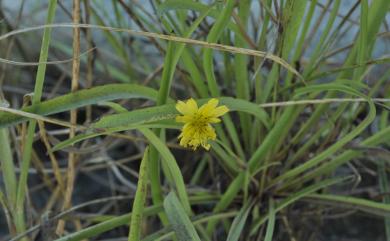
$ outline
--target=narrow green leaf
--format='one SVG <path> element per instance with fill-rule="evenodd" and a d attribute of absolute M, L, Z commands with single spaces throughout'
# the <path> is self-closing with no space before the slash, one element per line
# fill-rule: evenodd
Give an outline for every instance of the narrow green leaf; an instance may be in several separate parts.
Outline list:
<path fill-rule="evenodd" d="M 283 59 L 288 59 L 289 55 L 298 35 L 298 32 L 302 23 L 302 19 L 305 13 L 306 6 L 309 1 L 301 0 L 287 0 L 283 10 L 283 15 L 282 22 L 284 29 L 283 36 L 282 55 L 281 55 Z"/>
<path fill-rule="evenodd" d="M 101 106 L 106 106 L 111 108 L 117 113 L 123 113 L 129 111 L 121 105 L 117 103 L 108 101 L 103 101 L 105 102 L 99 102 L 98 105 Z"/>
<path fill-rule="evenodd" d="M 147 193 L 148 172 L 149 152 L 149 148 L 147 147 L 144 152 L 144 155 L 140 166 L 139 173 L 139 177 L 137 185 L 137 188 L 132 208 L 130 227 L 128 239 L 130 241 L 139 241 L 141 234 L 141 228 L 142 220 L 144 209 Z"/>
<path fill-rule="evenodd" d="M 94 87 L 89 89 L 85 89 L 64 95 L 23 108 L 20 110 L 42 115 L 48 115 L 62 112 L 89 105 L 96 104 L 103 101 L 110 101 L 119 99 L 136 98 L 144 98 L 154 100 L 157 98 L 157 91 L 151 88 L 133 84 L 109 84 L 107 85 Z M 0 113 L 0 127 L 4 127 L 16 124 L 26 120 L 28 118 L 8 113 Z"/>
<path fill-rule="evenodd" d="M 12 151 L 11 150 L 11 146 L 8 129 L 4 128 L 0 130 L 0 154 L 1 172 L 3 176 L 3 180 L 5 188 L 8 204 L 12 206 L 15 204 L 16 200 L 17 186 L 17 182 L 15 168 L 13 161 Z"/>
<path fill-rule="evenodd" d="M 247 202 L 241 209 L 240 211 L 233 221 L 228 234 L 227 241 L 238 241 L 241 236 L 243 236 L 242 232 L 245 224 L 247 220 L 249 214 L 254 203 L 252 202 Z"/>
<path fill-rule="evenodd" d="M 183 206 L 188 215 L 192 213 L 183 177 L 174 157 L 170 151 L 166 146 L 165 143 L 160 140 L 151 130 L 144 128 L 139 128 L 139 131 L 143 133 L 143 134 L 150 142 L 154 146 L 168 166 L 171 176 L 173 177 L 178 195 Z"/>
<path fill-rule="evenodd" d="M 264 239 L 264 241 L 272 241 L 273 233 L 274 233 L 276 213 L 274 207 L 274 203 L 273 199 L 270 199 L 269 204 L 268 222 L 266 231 L 266 235 Z"/>
<path fill-rule="evenodd" d="M 110 219 L 94 225 L 83 229 L 79 231 L 72 233 L 60 238 L 54 241 L 78 241 L 89 238 L 97 236 L 103 233 L 121 226 L 128 225 L 131 220 L 131 214 L 127 214 L 116 217 Z M 144 215 L 147 216 L 153 215 L 163 210 L 162 204 L 159 206 L 154 206 L 148 207 L 144 209 Z"/>
<path fill-rule="evenodd" d="M 329 204 L 334 205 L 338 207 L 343 207 L 360 210 L 360 211 L 380 216 L 386 216 L 390 215 L 390 205 L 383 203 L 376 202 L 369 200 L 349 196 L 345 196 L 329 194 L 311 194 L 306 197 L 307 199 L 320 201 Z"/>
<path fill-rule="evenodd" d="M 292 124 L 291 121 L 291 116 L 296 108 L 289 106 L 284 111 L 282 115 L 276 123 L 274 127 L 270 130 L 265 138 L 261 144 L 252 155 L 248 162 L 249 163 L 249 167 L 252 172 L 260 167 L 263 162 L 266 155 L 271 151 L 273 146 L 279 141 L 282 136 L 283 131 L 288 130 L 288 126 Z"/>
<path fill-rule="evenodd" d="M 18 233 L 22 233 L 26 230 L 24 206 L 27 187 L 28 176 L 30 165 L 31 157 L 33 146 L 33 140 L 35 132 L 36 122 L 35 120 L 31 120 L 28 125 L 26 139 L 24 140 L 24 144 L 22 152 L 22 157 L 21 170 L 18 183 L 16 198 L 14 218 L 16 229 Z M 46 64 L 48 57 L 49 48 L 51 39 L 51 28 L 45 28 L 44 30 L 40 52 L 39 63 L 35 80 L 34 93 L 32 99 L 32 103 L 35 104 L 39 103 L 41 100 L 44 84 L 46 69 Z M 46 24 L 51 24 L 54 20 L 57 4 L 57 0 L 49 1 L 47 17 L 46 18 Z M 23 238 L 23 240 L 27 240 L 27 238 Z"/>
<path fill-rule="evenodd" d="M 367 50 L 368 28 L 368 0 L 362 0 L 360 3 L 361 12 L 360 15 L 360 27 L 359 40 L 357 50 L 357 64 L 361 65 L 365 62 L 368 56 L 367 55 Z M 360 68 L 356 68 L 354 72 L 354 78 L 352 79 L 360 79 L 364 73 L 366 66 L 362 65 Z"/>
<path fill-rule="evenodd" d="M 174 230 L 179 241 L 201 241 L 191 221 L 187 215 L 185 210 L 176 196 L 174 192 L 170 192 L 164 201 L 164 208 L 170 222 Z"/>
<path fill-rule="evenodd" d="M 298 192 L 292 194 L 280 202 L 280 203 L 276 205 L 275 210 L 275 214 L 280 211 L 282 210 L 291 204 L 294 203 L 302 198 L 307 196 L 312 193 L 317 191 L 335 184 L 340 183 L 350 178 L 351 177 L 341 177 L 343 178 L 338 178 L 330 179 L 318 182 L 317 183 L 307 187 Z M 270 218 L 269 214 L 265 215 L 267 216 L 263 216 L 259 218 L 260 219 L 254 221 L 254 223 L 251 228 L 251 235 L 255 234 L 258 230 L 260 226 Z"/>
<path fill-rule="evenodd" d="M 138 123 L 156 121 L 166 119 L 172 119 L 178 114 L 173 103 L 164 105 L 136 110 L 129 112 L 111 115 L 102 117 L 99 121 L 92 125 L 95 128 L 106 128 L 122 126 L 128 125 L 130 123 Z M 245 112 L 253 115 L 259 119 L 265 126 L 269 127 L 269 121 L 268 116 L 264 110 L 257 105 L 250 102 L 243 100 L 226 97 L 219 98 L 221 105 L 226 105 L 230 111 L 234 111 Z M 202 99 L 197 101 L 200 105 L 205 103 L 210 99 Z"/>
<path fill-rule="evenodd" d="M 229 20 L 233 10 L 235 3 L 236 2 L 232 0 L 228 0 L 226 5 L 216 20 L 207 37 L 207 42 L 213 43 L 217 41 L 221 35 Z M 213 51 L 212 49 L 205 49 L 203 55 L 203 66 L 211 95 L 214 97 L 220 96 L 220 91 L 214 74 Z"/>
<path fill-rule="evenodd" d="M 250 100 L 250 82 L 248 68 L 248 56 L 238 54 L 235 55 L 234 68 L 235 78 L 237 83 L 236 86 L 236 96 L 241 99 Z M 248 20 L 250 12 L 251 0 L 240 0 L 239 3 L 239 10 L 238 14 L 240 18 L 243 30 L 243 31 L 247 31 Z M 244 113 L 239 113 L 240 120 L 240 124 L 242 131 L 244 143 L 244 146 L 249 146 L 250 134 L 250 126 L 251 120 L 249 116 Z M 246 47 L 245 41 L 239 38 L 235 38 L 235 46 L 240 47 Z"/>
<path fill-rule="evenodd" d="M 346 144 L 361 133 L 375 118 L 376 113 L 376 109 L 374 104 L 372 100 L 368 99 L 369 111 L 365 119 L 350 132 L 340 139 L 335 143 L 322 152 L 318 154 L 309 160 L 298 166 L 294 168 L 289 170 L 272 181 L 272 185 L 282 180 L 290 179 L 291 178 L 317 165 L 327 158 L 330 158 L 332 154 L 339 150 Z M 338 86 L 333 89 L 336 91 L 342 90 L 342 91 L 350 94 L 354 94 L 359 96 L 365 98 L 365 96 L 357 92 L 353 89 L 349 87 L 345 86 L 341 86 L 334 84 L 328 84 L 328 88 L 332 89 L 334 85 Z M 304 90 L 313 91 L 313 88 L 318 88 L 315 86 L 305 88 Z M 283 186 L 290 185 L 296 182 L 290 182 Z M 298 92 L 300 94 L 304 92 Z"/>
<path fill-rule="evenodd" d="M 166 104 L 168 99 L 171 88 L 174 72 L 176 65 L 173 58 L 175 49 L 175 43 L 169 41 L 164 60 L 162 76 L 156 102 L 157 108 L 162 105 Z M 153 203 L 156 205 L 158 205 L 163 202 L 163 194 L 161 182 L 161 167 L 160 163 L 159 154 L 154 145 L 150 149 L 150 167 L 149 176 L 151 184 L 151 191 Z M 153 131 L 156 136 L 160 137 L 162 142 L 165 142 L 165 130 L 161 129 L 154 129 Z M 165 225 L 167 224 L 167 218 L 164 213 L 160 213 L 159 217 L 162 223 Z M 165 163 L 162 163 L 163 168 L 162 169 L 164 173 L 168 180 L 170 180 L 170 173 L 166 173 Z"/>
<path fill-rule="evenodd" d="M 302 183 L 313 178 L 317 177 L 321 175 L 328 174 L 335 170 L 338 167 L 357 157 L 362 154 L 357 150 L 345 150 L 345 151 L 329 160 L 329 162 L 327 162 L 314 169 L 314 170 L 302 176 L 295 179 L 292 183 Z M 367 147 L 374 146 L 384 143 L 390 143 L 390 125 L 386 128 L 381 130 L 374 135 L 369 137 L 363 141 L 359 144 L 363 147 Z"/>
<path fill-rule="evenodd" d="M 209 215 L 200 215 L 191 219 L 194 225 L 200 225 L 205 222 L 214 220 L 231 218 L 232 217 L 236 216 L 237 212 L 233 211 L 232 212 L 228 212 Z M 173 230 L 172 232 L 170 227 L 166 227 L 158 231 L 153 234 L 146 237 L 141 241 L 156 241 L 171 240 L 168 238 L 170 238 L 174 235 L 174 231 Z M 207 241 L 207 240 L 208 239 L 204 240 Z"/>
<path fill-rule="evenodd" d="M 67 235 L 54 241 L 78 241 L 89 238 L 98 236 L 98 235 L 114 229 L 129 224 L 131 219 L 131 214 L 126 214 L 124 215 L 111 217 L 108 219 L 104 218 L 103 221 L 98 221 L 102 223 L 99 223 Z M 191 197 L 191 203 L 195 204 L 199 204 L 211 202 L 218 200 L 218 196 L 210 195 L 211 196 L 197 197 Z M 163 210 L 163 204 L 156 206 L 145 207 L 144 211 L 144 215 L 147 216 L 155 215 Z M 213 217 L 207 217 L 206 221 L 207 220 L 212 218 L 216 218 L 227 217 L 235 216 L 236 212 L 231 212 L 226 214 L 224 213 L 212 216 Z M 204 219 L 199 220 L 204 222 Z M 157 240 L 155 239 L 151 239 L 152 241 Z"/>
<path fill-rule="evenodd" d="M 201 13 L 205 13 L 210 8 L 214 6 L 212 5 L 207 5 L 200 2 L 191 1 L 175 0 L 168 0 L 163 2 L 163 3 L 158 5 L 158 10 L 161 14 L 164 12 L 171 10 L 185 10 L 196 11 Z M 229 19 L 227 20 L 226 21 L 226 26 L 234 32 L 240 38 L 245 39 L 242 35 L 241 31 L 235 23 Z M 217 9 L 211 9 L 206 15 L 217 20 L 220 15 L 220 11 Z"/>
<path fill-rule="evenodd" d="M 329 32 L 330 32 L 335 22 L 337 15 L 339 11 L 341 0 L 338 0 L 334 1 L 330 15 L 325 27 L 321 34 L 320 40 L 316 43 L 315 47 L 316 46 L 312 53 L 308 62 L 308 66 L 306 66 L 303 75 L 305 78 L 308 77 L 321 59 L 321 55 L 326 49 L 324 46 L 325 41 L 327 40 L 329 36 Z"/>
<path fill-rule="evenodd" d="M 227 208 L 237 195 L 241 188 L 245 178 L 245 175 L 242 171 L 230 184 L 226 191 L 225 192 L 222 196 L 220 200 L 216 205 L 213 210 L 213 213 L 217 213 Z M 207 228 L 207 232 L 211 234 L 214 230 L 219 220 L 213 220 L 208 223 Z"/>
<path fill-rule="evenodd" d="M 390 205 L 390 197 L 389 195 L 390 191 L 390 187 L 388 179 L 388 174 L 387 176 L 386 169 L 385 160 L 380 159 L 377 165 L 378 165 L 379 189 L 380 187 L 381 194 L 382 192 L 384 196 L 381 201 L 385 204 Z M 390 241 L 390 217 L 386 216 L 384 218 L 384 224 L 386 232 L 386 241 Z"/>
<path fill-rule="evenodd" d="M 117 127 L 107 128 L 103 130 L 99 129 L 95 129 L 89 130 L 85 133 L 77 135 L 74 137 L 63 141 L 58 143 L 51 148 L 50 152 L 54 152 L 65 148 L 75 144 L 81 141 L 100 136 L 105 135 L 109 135 L 113 133 L 130 130 L 133 130 L 139 128 L 156 128 L 175 129 L 179 129 L 182 127 L 178 123 L 171 120 L 166 121 L 162 120 L 154 122 L 146 123 L 142 123 L 130 124 L 125 126 L 121 126 Z"/>
<path fill-rule="evenodd" d="M 150 124 L 151 126 L 156 125 L 161 125 L 166 128 L 179 127 L 176 122 L 169 123 L 168 121 L 165 126 L 163 120 L 172 120 L 178 114 L 173 104 L 162 105 L 162 106 L 146 108 L 102 117 L 98 122 L 92 124 L 87 133 L 78 135 L 71 139 L 68 139 L 55 145 L 52 149 L 52 151 L 56 151 L 83 140 L 111 133 L 132 129 Z M 269 126 L 269 121 L 268 116 L 264 110 L 257 105 L 247 101 L 228 97 L 220 98 L 222 104 L 226 105 L 231 111 L 239 111 L 251 114 L 258 118 L 265 126 Z M 201 99 L 203 100 L 198 100 L 201 104 L 206 103 L 208 99 Z"/>
<path fill-rule="evenodd" d="M 302 52 L 303 47 L 305 43 L 305 39 L 307 36 L 308 31 L 310 26 L 312 22 L 312 18 L 314 14 L 317 4 L 318 0 L 315 0 L 311 1 L 309 9 L 306 18 L 305 18 L 301 33 L 299 38 L 297 41 L 297 46 L 295 50 L 294 54 L 292 58 L 292 63 L 296 63 L 300 58 L 303 53 Z M 288 87 L 291 83 L 293 77 L 293 73 L 292 72 L 288 72 L 286 80 L 286 84 Z"/>

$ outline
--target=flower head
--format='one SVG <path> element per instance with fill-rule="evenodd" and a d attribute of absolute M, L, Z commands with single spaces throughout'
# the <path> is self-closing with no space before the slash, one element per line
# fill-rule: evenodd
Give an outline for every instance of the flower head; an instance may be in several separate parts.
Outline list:
<path fill-rule="evenodd" d="M 199 108 L 195 100 L 191 98 L 185 102 L 180 101 L 176 104 L 176 108 L 182 115 L 176 117 L 176 121 L 184 124 L 182 131 L 178 138 L 180 139 L 180 145 L 184 147 L 190 147 L 195 151 L 200 144 L 201 146 L 208 150 L 210 149 L 210 145 L 207 141 L 216 139 L 216 134 L 214 129 L 211 124 L 220 122 L 219 117 L 230 111 L 225 105 L 217 107 L 218 103 L 218 99 L 213 98 Z"/>

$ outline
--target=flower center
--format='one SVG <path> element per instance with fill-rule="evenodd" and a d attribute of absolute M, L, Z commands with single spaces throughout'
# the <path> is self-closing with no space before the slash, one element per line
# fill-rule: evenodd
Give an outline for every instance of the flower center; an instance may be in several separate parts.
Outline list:
<path fill-rule="evenodd" d="M 198 113 L 196 113 L 193 118 L 192 125 L 197 128 L 202 129 L 208 126 L 209 122 L 209 117 L 203 115 Z"/>

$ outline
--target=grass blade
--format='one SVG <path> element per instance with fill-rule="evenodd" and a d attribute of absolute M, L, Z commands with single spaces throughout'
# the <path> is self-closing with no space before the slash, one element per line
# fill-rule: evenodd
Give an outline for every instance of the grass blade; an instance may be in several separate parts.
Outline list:
<path fill-rule="evenodd" d="M 386 170 L 385 160 L 379 160 L 378 167 L 379 186 L 380 190 L 384 195 L 383 199 L 382 197 L 382 202 L 385 204 L 390 205 L 390 198 L 388 193 L 390 193 L 390 187 Z M 390 217 L 386 216 L 384 218 L 384 224 L 386 232 L 386 241 L 390 241 Z"/>
<path fill-rule="evenodd" d="M 275 213 L 276 213 L 299 200 L 311 194 L 312 193 L 317 191 L 335 184 L 340 183 L 351 177 L 344 177 L 342 178 L 337 178 L 324 180 L 303 189 L 298 192 L 292 194 L 283 200 L 278 204 L 276 205 L 275 209 Z M 266 221 L 271 217 L 267 214 L 266 216 L 261 217 L 257 220 L 254 221 L 254 223 L 251 228 L 251 235 L 255 234 L 258 230 L 259 227 Z"/>
<path fill-rule="evenodd" d="M 56 241 L 78 241 L 93 237 L 113 229 L 121 226 L 128 225 L 131 221 L 131 214 L 126 214 L 121 216 L 115 217 L 92 226 L 88 227 L 76 232 L 55 240 Z M 144 215 L 147 216 L 153 215 L 159 212 L 163 209 L 162 205 L 158 206 L 154 206 L 148 207 L 144 209 Z"/>
<path fill-rule="evenodd" d="M 174 230 L 179 241 L 201 241 L 191 221 L 187 215 L 185 210 L 176 196 L 174 192 L 170 192 L 164 201 L 164 208 L 170 222 Z"/>
<path fill-rule="evenodd" d="M 269 206 L 268 221 L 265 238 L 264 237 L 264 241 L 272 241 L 273 233 L 274 233 L 275 223 L 275 217 L 276 215 L 274 207 L 274 202 L 271 198 L 269 204 Z"/>
<path fill-rule="evenodd" d="M 237 195 L 240 190 L 245 179 L 245 175 L 242 171 L 231 183 L 230 185 L 222 196 L 220 200 L 216 205 L 213 210 L 213 213 L 217 213 L 227 208 Z M 210 235 L 215 230 L 215 226 L 216 226 L 219 220 L 213 220 L 208 223 L 207 227 L 207 231 Z"/>
<path fill-rule="evenodd" d="M 0 130 L 0 152 L 1 154 L 0 159 L 1 167 L 6 194 L 7 199 L 9 206 L 13 206 L 15 204 L 16 200 L 17 181 L 16 177 L 15 168 L 13 161 L 12 153 L 10 143 L 9 133 L 8 129 L 4 128 Z"/>
<path fill-rule="evenodd" d="M 240 211 L 233 221 L 228 234 L 227 241 L 238 241 L 241 236 L 243 236 L 242 231 L 247 220 L 249 214 L 254 203 L 252 202 L 247 202 L 241 209 Z"/>
<path fill-rule="evenodd" d="M 33 139 L 36 125 L 36 121 L 31 120 L 28 126 L 27 135 L 24 144 L 22 156 L 21 172 L 19 178 L 16 199 L 16 211 L 14 215 L 15 223 L 16 228 L 18 233 L 24 232 L 26 228 L 25 219 L 24 207 L 25 199 L 27 188 L 27 184 L 28 172 L 30 165 L 32 151 Z M 41 100 L 45 77 L 46 68 L 46 64 L 48 57 L 48 53 L 51 37 L 51 27 L 44 30 L 39 60 L 40 64 L 39 63 L 35 81 L 34 94 L 32 100 L 33 104 L 39 103 Z M 48 14 L 46 20 L 46 24 L 50 24 L 53 22 L 55 14 L 57 4 L 57 0 L 50 0 L 48 7 Z"/>
<path fill-rule="evenodd" d="M 294 168 L 289 170 L 272 181 L 273 185 L 274 184 L 282 180 L 289 179 L 301 173 L 318 164 L 327 158 L 328 158 L 338 150 L 342 148 L 346 144 L 361 133 L 375 118 L 376 113 L 376 109 L 374 103 L 368 98 L 369 112 L 364 120 L 350 132 L 336 142 L 324 151 L 312 158 L 306 162 Z M 341 89 L 338 85 L 333 89 L 337 90 L 341 90 L 350 94 L 355 94 L 359 96 L 364 98 L 364 95 L 356 93 L 356 91 L 349 87 L 343 86 Z M 313 90 L 310 86 L 304 89 L 311 91 Z M 284 186 L 291 185 L 296 182 L 290 182 Z M 331 90 L 334 84 L 333 85 L 327 85 Z"/>
<path fill-rule="evenodd" d="M 125 84 L 111 84 L 107 85 L 94 87 L 90 89 L 86 89 L 64 95 L 26 107 L 22 108 L 22 111 L 43 115 L 48 115 L 62 112 L 77 108 L 83 107 L 89 105 L 96 104 L 100 102 L 130 98 L 143 98 L 153 100 L 157 99 L 157 92 L 153 89 L 139 85 Z M 6 113 L 0 113 L 0 127 L 4 127 L 16 124 L 26 120 L 26 118 L 17 115 Z"/>
<path fill-rule="evenodd" d="M 174 180 L 177 192 L 179 196 L 181 202 L 187 214 L 191 214 L 191 207 L 189 202 L 187 193 L 184 182 L 183 177 L 174 157 L 166 146 L 153 132 L 148 129 L 144 128 L 139 128 L 139 130 L 150 142 L 156 149 L 162 157 L 169 169 L 170 173 Z"/>
<path fill-rule="evenodd" d="M 298 183 L 302 183 L 314 177 L 322 175 L 331 173 L 333 171 L 339 166 L 346 163 L 352 159 L 361 155 L 360 151 L 356 150 L 348 150 L 332 158 L 330 161 L 325 163 L 312 171 L 294 180 L 294 182 Z M 361 142 L 361 146 L 368 147 L 382 144 L 383 143 L 390 143 L 390 126 L 370 137 Z"/>
<path fill-rule="evenodd" d="M 390 205 L 384 203 L 380 203 L 365 199 L 348 196 L 344 196 L 328 194 L 311 194 L 306 197 L 308 199 L 316 200 L 339 207 L 343 207 L 360 210 L 361 211 L 383 217 L 384 216 L 388 216 L 390 213 Z"/>
<path fill-rule="evenodd" d="M 140 240 L 141 232 L 141 226 L 146 199 L 147 193 L 147 184 L 148 178 L 147 176 L 148 172 L 149 152 L 149 148 L 147 147 L 144 152 L 143 160 L 142 159 L 139 171 L 139 178 L 136 192 L 132 208 L 132 218 L 131 218 L 129 234 L 128 239 L 130 241 L 136 241 Z"/>

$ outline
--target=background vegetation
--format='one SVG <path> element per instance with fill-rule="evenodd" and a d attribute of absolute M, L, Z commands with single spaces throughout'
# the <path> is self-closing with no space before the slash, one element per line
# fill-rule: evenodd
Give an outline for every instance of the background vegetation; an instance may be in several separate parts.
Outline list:
<path fill-rule="evenodd" d="M 389 118 L 390 75 L 389 66 L 389 18 L 390 1 L 292 0 L 232 0 L 198 1 L 191 0 L 139 1 L 124 0 L 102 1 L 76 0 L 70 1 L 21 1 L 1 1 L 0 144 L 0 201 L 2 209 L 0 221 L 0 240 L 290 240 L 390 240 L 390 203 L 388 174 L 390 133 Z M 175 122 L 175 102 L 191 97 L 202 104 L 212 97 L 217 98 L 231 110 L 216 127 L 218 140 L 213 143 L 210 151 L 201 150 L 193 151 L 179 147 L 177 139 L 182 125 Z"/>

